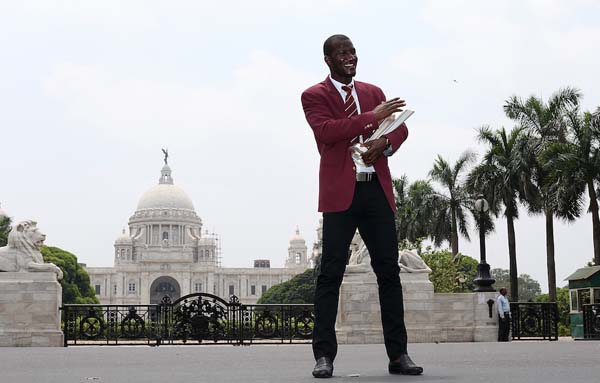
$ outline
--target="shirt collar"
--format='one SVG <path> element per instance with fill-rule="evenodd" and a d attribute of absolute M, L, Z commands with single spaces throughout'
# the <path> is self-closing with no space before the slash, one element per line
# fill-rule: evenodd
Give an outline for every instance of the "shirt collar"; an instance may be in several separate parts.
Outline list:
<path fill-rule="evenodd" d="M 354 91 L 354 77 L 352 80 L 350 84 L 345 84 L 338 81 L 332 78 L 330 74 L 329 77 L 329 78 L 332 83 L 337 90 L 343 95 L 346 93 L 342 88 L 342 86 L 348 86 L 346 85 L 352 86 L 352 87 Z"/>

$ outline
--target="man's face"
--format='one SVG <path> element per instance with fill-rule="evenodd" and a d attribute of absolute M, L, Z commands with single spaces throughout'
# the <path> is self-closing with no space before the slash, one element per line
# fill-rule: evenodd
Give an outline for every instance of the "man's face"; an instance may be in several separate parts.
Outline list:
<path fill-rule="evenodd" d="M 358 59 L 356 53 L 356 51 L 350 39 L 339 39 L 332 42 L 333 49 L 331 55 L 325 56 L 325 60 L 329 67 L 333 78 L 338 81 L 343 82 L 350 82 L 352 78 L 356 75 L 356 68 Z"/>

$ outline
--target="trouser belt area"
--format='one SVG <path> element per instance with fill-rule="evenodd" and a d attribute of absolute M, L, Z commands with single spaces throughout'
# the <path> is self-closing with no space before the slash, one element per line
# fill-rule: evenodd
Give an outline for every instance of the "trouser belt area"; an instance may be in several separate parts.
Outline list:
<path fill-rule="evenodd" d="M 360 173 L 356 173 L 356 181 L 359 182 L 369 182 L 377 179 L 376 174 L 375 172 L 358 172 Z"/>

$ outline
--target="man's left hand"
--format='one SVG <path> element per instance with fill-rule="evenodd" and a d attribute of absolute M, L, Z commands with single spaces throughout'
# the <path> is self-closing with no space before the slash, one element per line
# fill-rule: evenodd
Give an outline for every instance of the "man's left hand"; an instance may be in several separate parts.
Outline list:
<path fill-rule="evenodd" d="M 387 146 L 387 139 L 382 137 L 378 139 L 364 143 L 364 146 L 369 149 L 364 153 L 362 155 L 363 162 L 368 166 L 372 166 L 376 161 L 383 153 Z"/>

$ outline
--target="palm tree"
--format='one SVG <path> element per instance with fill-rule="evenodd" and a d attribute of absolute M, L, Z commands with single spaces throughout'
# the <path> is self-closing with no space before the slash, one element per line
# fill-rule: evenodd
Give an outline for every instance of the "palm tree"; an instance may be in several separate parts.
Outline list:
<path fill-rule="evenodd" d="M 529 174 L 530 163 L 528 154 L 531 149 L 522 128 L 515 128 L 508 134 L 504 128 L 495 131 L 485 126 L 479 129 L 478 140 L 487 145 L 488 149 L 483 158 L 482 163 L 475 167 L 470 174 L 467 183 L 470 191 L 484 194 L 490 205 L 490 211 L 496 216 L 500 215 L 501 206 L 503 206 L 508 230 L 508 240 L 510 269 L 510 287 L 512 299 L 518 301 L 518 287 L 516 253 L 516 240 L 514 222 L 519 217 L 518 204 L 519 200 L 529 200 L 531 194 L 535 193 Z"/>
<path fill-rule="evenodd" d="M 440 246 L 443 241 L 449 241 L 453 256 L 459 253 L 459 243 L 458 232 L 466 239 L 470 241 L 468 230 L 468 224 L 465 213 L 469 210 L 472 203 L 472 199 L 463 184 L 462 174 L 466 171 L 468 166 L 475 161 L 476 155 L 470 151 L 465 151 L 452 167 L 445 159 L 438 155 L 433 167 L 429 174 L 432 180 L 437 182 L 444 188 L 446 193 L 436 193 L 436 207 L 433 218 L 431 236 L 436 246 Z"/>
<path fill-rule="evenodd" d="M 558 205 L 557 210 L 562 214 L 566 211 L 575 211 L 577 216 L 582 211 L 586 187 L 588 192 L 589 202 L 588 212 L 592 215 L 594 265 L 600 265 L 600 225 L 597 188 L 600 183 L 600 107 L 594 114 L 587 112 L 583 114 L 576 108 L 567 113 L 569 128 L 568 142 L 557 142 L 550 145 L 545 153 L 546 168 L 556 183 L 554 191 Z"/>
<path fill-rule="evenodd" d="M 531 214 L 544 214 L 546 226 L 546 251 L 549 297 L 551 301 L 556 301 L 556 283 L 555 260 L 554 231 L 554 217 L 557 216 L 566 220 L 572 220 L 576 218 L 573 211 L 566 211 L 558 215 L 557 204 L 552 191 L 556 186 L 552 182 L 542 160 L 544 151 L 554 142 L 565 142 L 567 134 L 566 112 L 578 104 L 581 94 L 577 89 L 568 87 L 560 90 L 552 95 L 546 104 L 542 99 L 532 96 L 524 101 L 516 96 L 512 96 L 504 105 L 504 111 L 508 117 L 520 123 L 526 130 L 530 140 L 532 151 L 528 153 L 531 157 L 528 161 L 533 164 L 533 182 L 537 190 L 538 199 L 530 199 L 527 204 Z"/>
<path fill-rule="evenodd" d="M 395 192 L 396 214 L 396 225 L 399 243 L 405 239 L 415 244 L 419 239 L 431 236 L 430 235 L 431 222 L 436 203 L 435 194 L 434 190 L 429 181 L 423 180 L 418 180 L 409 185 L 407 176 L 403 175 L 402 177 L 393 180 L 393 184 Z"/>

